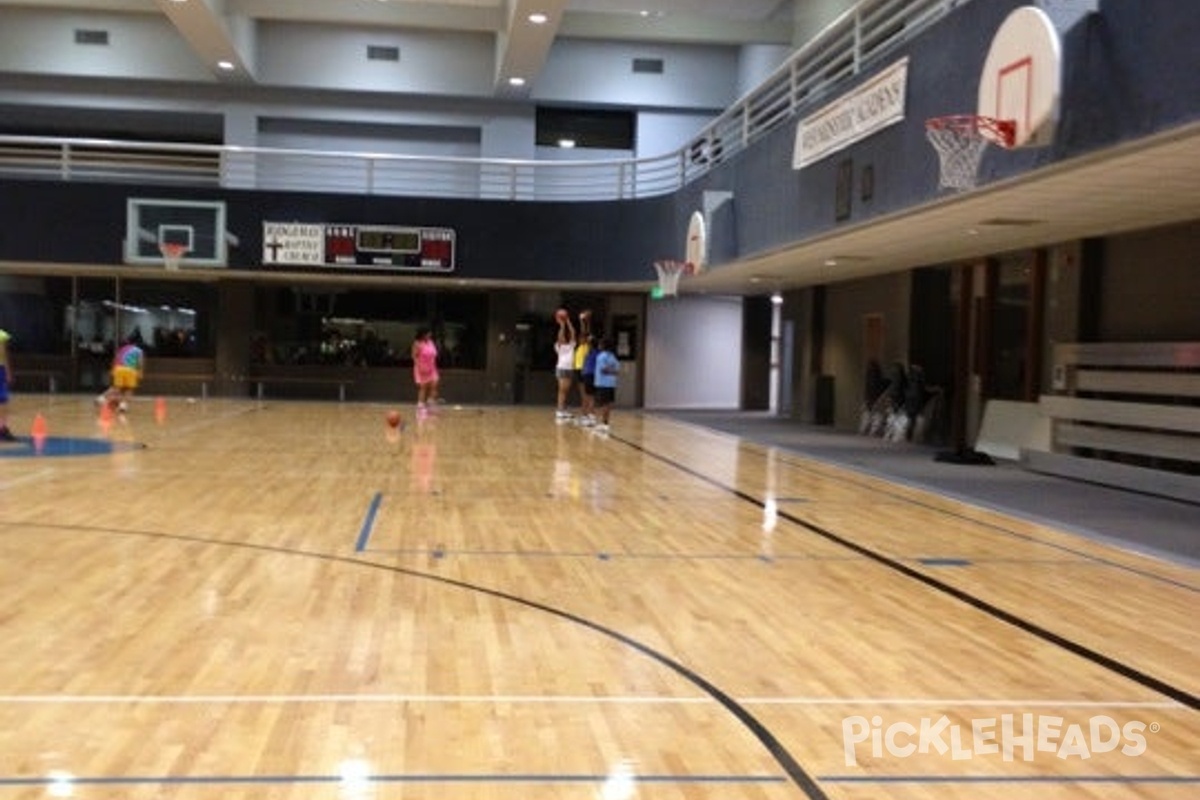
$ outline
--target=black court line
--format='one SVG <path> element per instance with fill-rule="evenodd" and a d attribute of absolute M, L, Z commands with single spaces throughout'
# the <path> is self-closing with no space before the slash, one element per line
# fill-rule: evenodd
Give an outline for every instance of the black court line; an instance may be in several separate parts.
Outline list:
<path fill-rule="evenodd" d="M 953 501 L 982 508 L 997 513 L 1020 517 L 1021 515 L 998 505 L 962 495 L 942 492 L 934 485 L 899 479 L 868 467 L 805 454 L 798 449 L 740 436 L 735 433 L 694 422 L 666 417 L 673 422 L 728 437 L 748 445 L 785 454 L 779 463 L 830 480 L 873 491 L 906 503 L 1034 544 L 1068 553 L 1104 566 L 1124 571 L 1191 592 L 1200 593 L 1199 587 L 1145 570 L 1051 542 L 992 523 L 917 500 L 899 493 L 866 486 L 861 479 L 822 473 L 797 458 L 801 457 L 826 466 L 852 473 L 864 474 L 874 479 L 916 490 L 938 494 Z M 1067 530 L 1072 529 L 1049 519 L 1025 515 L 1024 520 L 1030 523 Z M 1075 531 L 1084 537 L 1110 541 L 1114 538 L 1095 533 L 1091 535 L 1081 528 Z"/>
<path fill-rule="evenodd" d="M 788 512 L 778 511 L 778 518 L 787 520 L 831 542 L 847 549 L 1019 629 L 1176 701 L 1194 710 L 1200 710 L 1200 698 L 1111 657 L 1078 643 L 991 603 L 906 565 L 897 559 L 885 555 Z M 668 457 L 652 452 L 638 444 L 618 437 L 611 437 L 614 441 L 618 441 L 646 455 L 714 486 L 718 486 L 736 497 L 761 508 L 765 506 L 764 502 L 746 492 L 726 485 Z"/>
<path fill-rule="evenodd" d="M 693 670 L 663 653 L 622 633 L 567 611 L 501 591 L 442 576 L 393 565 L 328 553 L 244 542 L 214 540 L 191 535 L 131 529 L 119 529 L 81 525 L 48 525 L 36 522 L 22 522 L 26 527 L 148 537 L 155 539 L 231 547 L 251 551 L 313 558 L 323 561 L 370 568 L 421 579 L 474 592 L 543 612 L 586 628 L 639 652 L 674 672 L 724 708 L 742 724 L 768 751 L 791 781 L 811 800 L 831 800 L 828 796 L 768 728 L 735 699 Z"/>

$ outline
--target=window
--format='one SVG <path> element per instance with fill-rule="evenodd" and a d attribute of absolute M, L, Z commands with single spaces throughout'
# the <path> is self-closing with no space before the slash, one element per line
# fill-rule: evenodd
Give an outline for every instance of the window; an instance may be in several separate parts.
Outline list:
<path fill-rule="evenodd" d="M 635 149 L 636 126 L 634 112 L 626 111 L 538 107 L 536 113 L 536 144 L 540 146 L 558 146 L 560 141 L 570 140 L 576 143 L 574 147 L 631 151 Z"/>
<path fill-rule="evenodd" d="M 439 352 L 439 363 L 443 368 L 482 369 L 486 366 L 488 295 L 481 292 L 360 290 L 271 286 L 258 289 L 252 359 L 257 363 L 370 367 L 411 366 L 410 349 L 418 328 L 431 327 Z"/>

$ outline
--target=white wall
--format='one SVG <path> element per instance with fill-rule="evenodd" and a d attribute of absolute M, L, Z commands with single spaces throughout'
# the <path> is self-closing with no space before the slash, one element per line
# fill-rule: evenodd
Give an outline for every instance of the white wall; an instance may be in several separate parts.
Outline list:
<path fill-rule="evenodd" d="M 702 129 L 716 118 L 717 113 L 703 112 L 692 114 L 681 112 L 668 113 L 664 112 L 642 111 L 637 116 L 637 131 L 636 156 L 640 158 L 649 158 L 662 156 L 682 148 L 697 136 Z"/>
<path fill-rule="evenodd" d="M 739 58 L 738 81 L 738 94 L 741 98 L 758 87 L 794 52 L 790 46 L 776 45 L 747 45 L 742 48 Z"/>
<path fill-rule="evenodd" d="M 49 11 L 14 9 L 6 6 L 0 17 L 0 72 L 44 75 L 125 78 L 145 80 L 181 80 L 215 83 L 213 75 L 197 58 L 165 17 L 140 14 L 111 14 L 91 10 L 69 15 Z M 74 29 L 103 30 L 109 32 L 109 45 L 62 45 L 72 41 Z"/>
<path fill-rule="evenodd" d="M 575 104 L 612 103 L 618 99 L 622 105 L 648 108 L 659 107 L 678 109 L 725 109 L 736 99 L 739 50 L 734 47 L 653 43 L 599 42 L 575 39 L 558 39 L 552 47 L 543 70 L 534 86 L 534 101 Z M 632 72 L 634 58 L 662 59 L 664 68 L 661 74 Z"/>
<path fill-rule="evenodd" d="M 684 295 L 649 302 L 645 351 L 645 382 L 644 407 L 648 409 L 738 409 L 740 405 L 743 306 L 741 298 L 709 297 Z"/>
<path fill-rule="evenodd" d="M 259 25 L 257 78 L 265 85 L 403 93 L 484 96 L 492 94 L 494 79 L 494 50 L 492 37 L 484 34 L 466 34 L 425 31 L 410 33 L 398 28 L 388 34 L 377 30 L 283 22 Z M 368 45 L 394 46 L 400 48 L 399 62 L 367 60 Z"/>

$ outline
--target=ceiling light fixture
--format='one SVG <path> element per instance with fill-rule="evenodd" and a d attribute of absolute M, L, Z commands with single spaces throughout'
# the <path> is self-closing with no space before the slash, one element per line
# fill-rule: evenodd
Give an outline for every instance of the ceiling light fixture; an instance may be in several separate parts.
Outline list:
<path fill-rule="evenodd" d="M 217 62 L 218 68 L 224 71 L 233 71 L 235 67 L 232 61 L 226 60 L 222 60 Z"/>
<path fill-rule="evenodd" d="M 531 23 L 538 25 L 544 24 L 548 21 L 548 17 L 545 13 L 536 12 L 529 14 L 528 19 Z"/>
<path fill-rule="evenodd" d="M 515 76 L 509 78 L 508 81 L 509 84 L 514 87 L 519 87 L 524 86 L 526 82 L 524 78 Z"/>
<path fill-rule="evenodd" d="M 560 148 L 567 149 L 573 149 L 576 145 L 576 140 L 569 138 L 560 138 L 557 143 Z"/>

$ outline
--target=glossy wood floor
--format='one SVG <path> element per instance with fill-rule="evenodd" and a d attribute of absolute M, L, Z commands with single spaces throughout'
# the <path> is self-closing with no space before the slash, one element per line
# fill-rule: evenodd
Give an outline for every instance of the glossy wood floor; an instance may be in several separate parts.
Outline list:
<path fill-rule="evenodd" d="M 4 447 L 0 467 L 0 798 L 288 798 L 766 800 L 901 798 L 1193 798 L 1200 795 L 1200 645 L 1197 571 L 669 420 L 617 410 L 609 437 L 555 423 L 550 409 L 450 407 L 389 434 L 379 405 L 138 400 L 125 421 L 97 419 L 88 397 L 16 397 L 10 411 L 19 434 L 40 413 L 47 437 L 38 456 L 30 443 Z"/>

